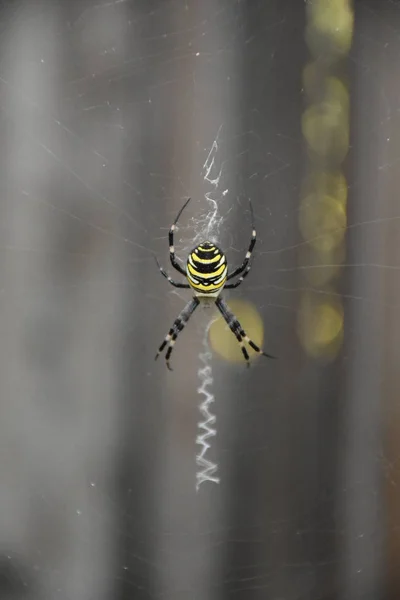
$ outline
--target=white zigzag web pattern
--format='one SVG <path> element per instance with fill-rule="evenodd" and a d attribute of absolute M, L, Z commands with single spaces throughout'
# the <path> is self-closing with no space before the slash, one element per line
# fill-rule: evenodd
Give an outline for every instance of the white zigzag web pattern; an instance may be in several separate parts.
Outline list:
<path fill-rule="evenodd" d="M 205 336 L 203 341 L 204 351 L 199 354 L 199 358 L 204 366 L 200 367 L 198 371 L 198 375 L 203 384 L 196 391 L 205 398 L 198 408 L 204 418 L 204 420 L 199 422 L 198 429 L 204 431 L 196 437 L 196 443 L 201 446 L 201 450 L 196 456 L 196 462 L 199 469 L 196 475 L 196 490 L 198 491 L 202 483 L 209 481 L 216 483 L 220 482 L 219 477 L 214 476 L 219 466 L 206 458 L 207 452 L 211 446 L 208 440 L 216 435 L 216 430 L 212 427 L 216 422 L 216 417 L 210 411 L 209 407 L 216 400 L 210 389 L 213 382 L 211 362 L 212 354 L 209 349 L 208 342 L 208 335 L 210 327 L 213 321 L 210 321 L 205 332 Z M 209 153 L 203 166 L 204 180 L 210 184 L 217 191 L 222 172 L 222 167 L 216 176 L 212 177 L 212 172 L 216 169 L 215 161 L 218 150 L 218 141 L 222 126 L 218 130 L 217 136 L 212 145 Z M 203 239 L 212 239 L 217 232 L 222 219 L 217 217 L 218 209 L 218 204 L 216 200 L 211 197 L 212 191 L 205 194 L 206 200 L 211 204 L 212 210 L 206 217 L 205 230 L 200 236 Z"/>
<path fill-rule="evenodd" d="M 204 395 L 204 401 L 199 405 L 199 410 L 204 418 L 198 425 L 198 429 L 204 432 L 199 433 L 196 439 L 196 443 L 202 447 L 196 457 L 196 463 L 200 468 L 196 475 L 197 482 L 196 485 L 197 492 L 203 482 L 208 481 L 216 483 L 220 483 L 220 478 L 215 476 L 218 469 L 217 465 L 206 458 L 207 452 L 211 446 L 208 440 L 216 435 L 216 429 L 213 427 L 216 422 L 216 416 L 210 412 L 210 405 L 215 402 L 215 397 L 209 389 L 213 382 L 212 369 L 210 363 L 212 356 L 208 344 L 208 334 L 212 321 L 211 321 L 206 330 L 203 342 L 204 348 L 204 352 L 200 353 L 199 357 L 204 366 L 199 368 L 198 375 L 202 382 L 201 386 L 197 389 L 198 393 Z"/>

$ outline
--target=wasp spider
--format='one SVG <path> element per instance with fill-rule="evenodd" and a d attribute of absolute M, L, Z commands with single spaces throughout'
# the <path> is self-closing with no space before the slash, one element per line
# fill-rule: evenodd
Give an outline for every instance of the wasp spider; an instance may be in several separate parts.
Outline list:
<path fill-rule="evenodd" d="M 174 245 L 174 232 L 179 218 L 190 200 L 190 197 L 180 210 L 169 232 L 169 249 L 171 264 L 179 273 L 187 278 L 187 283 L 175 282 L 157 262 L 160 272 L 173 286 L 180 288 L 193 289 L 194 295 L 176 319 L 159 348 L 155 360 L 167 345 L 166 359 L 167 368 L 171 371 L 170 359 L 174 345 L 178 336 L 201 301 L 206 302 L 213 300 L 240 345 L 244 358 L 249 367 L 249 356 L 245 346 L 245 342 L 258 353 L 269 358 L 276 358 L 266 353 L 261 349 L 249 338 L 239 322 L 220 295 L 222 289 L 233 289 L 240 285 L 251 269 L 250 261 L 256 241 L 256 234 L 252 206 L 250 202 L 250 209 L 252 221 L 252 235 L 249 247 L 242 264 L 229 273 L 225 254 L 213 242 L 205 241 L 196 246 L 189 255 L 185 271 L 176 259 Z M 225 283 L 238 275 L 241 276 L 233 283 Z"/>

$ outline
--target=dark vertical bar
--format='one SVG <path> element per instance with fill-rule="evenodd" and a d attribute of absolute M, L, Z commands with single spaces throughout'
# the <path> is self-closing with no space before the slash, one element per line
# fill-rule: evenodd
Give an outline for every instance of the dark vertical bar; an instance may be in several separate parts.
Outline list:
<path fill-rule="evenodd" d="M 278 355 L 279 361 L 257 365 L 247 378 L 239 370 L 233 378 L 234 402 L 232 425 L 237 443 L 230 459 L 227 551 L 224 593 L 225 598 L 306 598 L 311 589 L 319 598 L 319 591 L 326 588 L 327 570 L 318 565 L 319 556 L 332 556 L 332 539 L 323 544 L 314 531 L 330 508 L 317 502 L 321 491 L 331 481 L 333 464 L 323 462 L 327 454 L 325 434 L 330 436 L 332 421 L 326 423 L 328 409 L 317 404 L 322 389 L 326 390 L 335 380 L 335 372 L 322 372 L 302 359 L 295 334 L 296 311 L 279 309 L 286 299 L 268 283 L 296 288 L 296 282 L 290 274 L 285 279 L 277 272 L 282 266 L 296 264 L 296 252 L 274 253 L 273 249 L 294 246 L 298 240 L 297 210 L 302 172 L 301 135 L 302 86 L 301 75 L 306 60 L 306 50 L 303 38 L 305 22 L 304 4 L 287 0 L 279 3 L 248 2 L 242 5 L 244 27 L 241 36 L 242 111 L 240 115 L 240 130 L 248 132 L 243 142 L 242 198 L 251 197 L 255 210 L 258 239 L 252 271 L 245 289 L 238 291 L 265 309 L 262 313 L 269 352 Z M 333 401 L 335 397 L 335 387 L 329 390 Z M 322 422 L 326 429 L 318 429 Z M 320 572 L 322 581 L 317 583 Z"/>
<path fill-rule="evenodd" d="M 339 600 L 375 600 L 385 597 L 383 578 L 384 519 L 383 506 L 382 470 L 379 458 L 382 446 L 382 361 L 384 305 L 380 301 L 383 288 L 383 273 L 380 268 L 354 268 L 348 270 L 345 290 L 348 297 L 345 309 L 345 341 L 344 354 L 348 363 L 343 374 L 343 396 L 341 428 L 343 439 L 337 494 L 338 504 L 343 515 L 343 536 L 339 537 L 341 562 L 340 574 L 341 578 Z M 385 60 L 380 51 L 383 47 L 384 25 L 375 12 L 382 3 L 355 2 L 355 32 L 352 53 L 352 138 L 350 162 L 350 189 L 348 214 L 349 226 L 347 237 L 347 261 L 350 266 L 368 262 L 369 250 L 375 264 L 384 264 L 384 229 L 378 224 L 373 224 L 374 219 L 385 214 L 385 203 L 382 172 L 377 168 L 381 159 L 384 140 L 379 126 L 382 112 L 382 85 L 380 61 Z M 376 40 L 378 44 L 371 44 L 369 40 Z"/>

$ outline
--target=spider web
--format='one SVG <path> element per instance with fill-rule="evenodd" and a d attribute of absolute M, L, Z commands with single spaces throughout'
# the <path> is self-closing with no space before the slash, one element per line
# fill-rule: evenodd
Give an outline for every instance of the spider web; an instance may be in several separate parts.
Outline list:
<path fill-rule="evenodd" d="M 303 69 L 310 57 L 304 42 L 307 3 L 284 0 L 131 1 L 19 1 L 2 3 L 2 62 L 0 67 L 1 185 L 1 372 L 0 597 L 66 600 L 272 598 L 276 600 L 398 598 L 399 594 L 398 394 L 400 208 L 398 200 L 400 3 L 388 0 L 357 2 L 353 45 L 345 61 L 351 98 L 351 137 L 346 165 L 347 189 L 345 254 L 335 260 L 312 262 L 316 237 L 302 238 L 304 176 L 310 162 L 301 125 L 305 106 Z M 181 218 L 174 245 L 181 261 L 198 241 L 209 237 L 226 250 L 230 266 L 242 263 L 251 232 L 248 199 L 253 203 L 258 233 L 252 272 L 235 296 L 251 303 L 262 316 L 266 350 L 280 357 L 278 362 L 255 361 L 250 369 L 223 361 L 204 337 L 214 313 L 198 310 L 178 340 L 172 356 L 173 374 L 153 359 L 157 348 L 190 294 L 169 286 L 154 266 L 154 252 L 174 279 L 181 280 L 168 261 L 168 228 L 187 197 L 193 198 Z M 315 356 L 305 341 L 311 328 L 307 303 L 310 299 L 344 311 L 343 339 L 334 356 Z M 211 412 L 204 415 L 218 435 L 209 437 L 206 459 L 218 468 L 219 485 L 196 486 L 201 394 Z M 330 288 L 315 283 L 326 268 L 337 270 Z"/>

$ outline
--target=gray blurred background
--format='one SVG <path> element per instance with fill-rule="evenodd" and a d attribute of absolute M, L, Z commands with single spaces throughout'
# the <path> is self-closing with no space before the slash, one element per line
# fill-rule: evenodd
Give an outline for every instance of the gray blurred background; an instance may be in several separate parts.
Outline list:
<path fill-rule="evenodd" d="M 269 599 L 274 600 L 397 600 L 400 596 L 400 372 L 400 203 L 398 199 L 400 150 L 400 1 L 308 0 L 113 0 L 9 0 L 0 6 L 0 600 L 147 600 Z M 175 245 L 181 259 L 210 226 L 232 265 L 241 264 L 251 233 L 248 198 L 253 202 L 258 236 L 253 268 L 244 285 L 226 297 L 244 301 L 241 322 L 246 329 L 251 307 L 262 318 L 265 351 L 278 356 L 278 361 L 255 360 L 250 369 L 223 354 L 237 343 L 229 331 L 209 344 L 205 332 L 213 314 L 199 309 L 178 340 L 172 358 L 174 372 L 167 372 L 163 357 L 154 363 L 154 353 L 191 293 L 171 287 L 156 269 L 154 253 L 175 279 L 182 280 L 168 262 L 168 228 L 187 197 L 194 198 L 181 219 Z M 218 468 L 219 483 L 206 481 L 196 490 L 202 373 L 205 363 L 216 421 L 207 456 Z"/>

